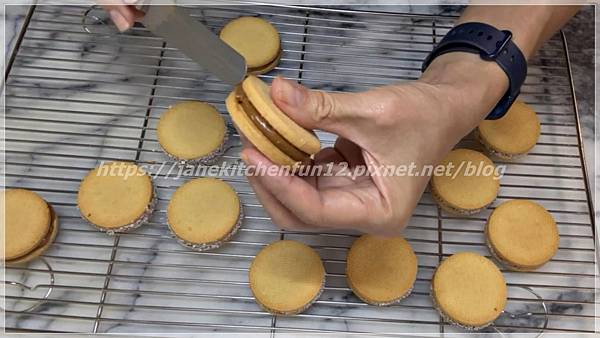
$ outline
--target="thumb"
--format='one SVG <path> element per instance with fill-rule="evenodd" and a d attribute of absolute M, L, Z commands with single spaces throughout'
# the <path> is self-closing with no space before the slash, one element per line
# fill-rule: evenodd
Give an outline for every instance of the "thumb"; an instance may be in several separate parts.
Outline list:
<path fill-rule="evenodd" d="M 303 127 L 310 129 L 318 129 L 334 133 L 341 136 L 351 139 L 356 128 L 357 120 L 364 118 L 369 109 L 365 107 L 369 104 L 366 96 L 362 93 L 333 93 L 316 90 L 310 90 L 298 83 L 278 77 L 274 79 L 271 88 L 271 95 L 276 105 L 291 118 Z"/>

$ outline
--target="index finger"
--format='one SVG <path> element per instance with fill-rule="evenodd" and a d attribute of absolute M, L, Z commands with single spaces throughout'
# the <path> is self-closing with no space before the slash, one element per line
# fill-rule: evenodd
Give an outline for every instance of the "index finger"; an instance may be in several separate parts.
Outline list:
<path fill-rule="evenodd" d="M 359 188 L 355 189 L 349 188 L 333 188 L 320 191 L 315 187 L 299 177 L 291 175 L 281 175 L 277 172 L 272 172 L 267 169 L 259 175 L 255 176 L 256 180 L 284 206 L 305 223 L 317 226 L 326 227 L 352 229 L 364 228 L 370 221 L 373 212 L 378 213 L 383 202 L 379 193 L 371 191 L 365 191 Z M 254 149 L 244 149 L 243 155 L 248 163 L 258 167 L 268 168 L 275 165 Z"/>

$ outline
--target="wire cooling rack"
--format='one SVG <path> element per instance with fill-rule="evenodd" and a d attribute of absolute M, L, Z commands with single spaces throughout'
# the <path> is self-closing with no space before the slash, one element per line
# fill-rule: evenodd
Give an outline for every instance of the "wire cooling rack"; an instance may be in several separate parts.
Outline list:
<path fill-rule="evenodd" d="M 236 188 L 244 205 L 245 217 L 241 231 L 220 249 L 199 254 L 180 246 L 168 235 L 164 211 L 173 191 L 188 178 L 172 178 L 178 169 L 172 169 L 156 140 L 156 122 L 168 106 L 182 99 L 196 99 L 213 103 L 229 121 L 223 102 L 230 89 L 202 70 L 176 50 L 141 27 L 119 35 L 98 9 L 88 12 L 88 33 L 82 28 L 81 19 L 87 8 L 74 6 L 36 6 L 31 11 L 6 74 L 5 173 L 7 187 L 24 187 L 38 192 L 54 206 L 60 218 L 60 234 L 42 259 L 25 266 L 6 268 L 5 329 L 18 331 L 119 332 L 151 332 L 156 333 L 226 331 L 263 333 L 270 336 L 288 332 L 368 332 L 381 334 L 463 332 L 440 319 L 429 298 L 430 278 L 441 259 L 455 252 L 467 250 L 490 256 L 483 243 L 483 226 L 492 208 L 511 198 L 530 198 L 543 204 L 557 220 L 561 237 L 560 248 L 551 262 L 535 272 L 520 273 L 503 270 L 509 287 L 508 310 L 521 316 L 502 315 L 490 330 L 537 334 L 546 317 L 540 302 L 522 287 L 529 288 L 542 298 L 547 310 L 547 331 L 594 332 L 594 296 L 595 250 L 592 208 L 573 93 L 566 41 L 561 33 L 551 40 L 531 63 L 521 98 L 535 108 L 542 123 L 542 134 L 536 147 L 524 158 L 507 163 L 498 199 L 488 210 L 472 217 L 453 217 L 440 212 L 426 191 L 405 233 L 419 258 L 419 272 L 413 294 L 398 305 L 382 308 L 364 304 L 349 291 L 344 274 L 346 251 L 356 237 L 355 233 L 308 234 L 276 229 L 243 177 L 222 177 Z M 259 15 L 271 21 L 281 32 L 283 52 L 279 68 L 263 77 L 267 81 L 279 74 L 313 88 L 338 91 L 356 91 L 397 81 L 417 79 L 422 59 L 453 25 L 453 17 L 285 6 L 194 7 L 195 16 L 216 31 L 230 19 L 243 15 Z M 132 233 L 111 236 L 98 232 L 81 220 L 75 202 L 80 179 L 103 160 L 131 160 L 145 165 L 155 178 L 159 202 L 150 223 Z M 305 313 L 291 317 L 273 316 L 258 309 L 247 286 L 247 269 L 254 255 L 268 243 L 284 238 L 300 240 L 312 246 L 320 253 L 327 270 L 325 291 L 319 301 Z M 239 147 L 232 147 L 223 159 L 232 163 L 238 160 Z M 335 141 L 331 134 L 319 133 L 325 146 Z M 463 145 L 477 147 L 469 137 Z"/>

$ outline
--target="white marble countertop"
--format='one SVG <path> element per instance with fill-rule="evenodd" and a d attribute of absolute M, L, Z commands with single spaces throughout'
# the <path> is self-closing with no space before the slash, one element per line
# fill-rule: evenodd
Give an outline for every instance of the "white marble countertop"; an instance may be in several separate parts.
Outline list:
<path fill-rule="evenodd" d="M 591 186 L 594 186 L 595 168 L 594 117 L 594 101 L 593 86 L 588 85 L 594 82 L 592 62 L 593 58 L 594 38 L 593 19 L 594 14 L 592 5 L 587 7 L 578 16 L 574 23 L 569 24 L 565 29 L 569 43 L 572 63 L 576 94 L 578 98 L 584 144 L 585 155 L 590 174 Z M 27 12 L 30 5 L 6 5 L 5 55 L 9 56 L 13 49 Z M 381 6 L 372 1 L 373 5 L 356 5 L 352 8 L 367 10 L 399 12 L 410 12 L 432 14 L 456 15 L 458 11 L 457 6 L 439 6 L 432 10 L 430 6 L 417 5 L 391 6 Z M 382 3 L 390 3 L 388 0 Z"/>
<path fill-rule="evenodd" d="M 4 45 L 5 55 L 9 57 L 13 50 L 24 21 L 28 11 L 30 7 L 29 5 L 7 5 L 3 8 L 5 11 L 3 17 L 4 21 L 3 23 L 5 26 L 5 47 Z"/>
<path fill-rule="evenodd" d="M 241 197 L 246 215 L 243 227 L 230 244 L 208 254 L 197 254 L 179 246 L 166 232 L 164 209 L 179 181 L 157 175 L 159 206 L 150 223 L 131 234 L 111 237 L 98 233 L 81 221 L 74 202 L 80 178 L 101 159 L 130 158 L 147 164 L 166 160 L 156 143 L 155 127 L 159 115 L 178 99 L 202 99 L 214 103 L 223 112 L 224 86 L 204 75 L 177 51 L 162 46 L 162 41 L 139 29 L 128 35 L 86 35 L 77 24 L 81 8 L 67 8 L 43 7 L 31 23 L 29 34 L 9 79 L 7 113 L 11 129 L 7 133 L 10 163 L 7 167 L 7 185 L 38 189 L 55 207 L 61 218 L 61 231 L 56 243 L 46 256 L 57 273 L 53 301 L 38 308 L 33 316 L 7 315 L 7 327 L 38 330 L 88 332 L 98 323 L 98 332 L 121 333 L 141 332 L 152 333 L 211 331 L 220 323 L 244 331 L 272 326 L 313 330 L 370 331 L 375 325 L 385 332 L 439 332 L 439 318 L 429 302 L 429 279 L 443 254 L 471 250 L 486 254 L 481 231 L 490 210 L 471 218 L 438 217 L 431 196 L 426 193 L 405 234 L 418 253 L 420 270 L 414 293 L 399 306 L 378 308 L 363 305 L 348 290 L 343 276 L 345 251 L 355 237 L 332 234 L 321 235 L 285 233 L 285 239 L 297 239 L 314 246 L 326 263 L 327 287 L 319 302 L 301 317 L 273 317 L 258 309 L 246 284 L 248 262 L 264 244 L 279 239 L 283 235 L 272 225 L 244 180 L 232 180 L 232 184 Z M 524 97 L 540 110 L 545 134 L 533 154 L 511 166 L 496 204 L 515 196 L 534 198 L 546 184 L 557 188 L 545 190 L 541 203 L 554 213 L 561 235 L 561 248 L 554 261 L 533 273 L 505 272 L 511 298 L 509 308 L 513 311 L 540 312 L 540 305 L 518 285 L 530 285 L 549 302 L 551 328 L 594 330 L 594 250 L 578 166 L 569 89 L 560 64 L 554 64 L 561 50 L 555 39 L 533 64 Z M 340 16 L 337 25 L 321 21 L 318 14 L 311 41 L 303 41 L 304 27 L 279 17 L 278 28 L 285 33 L 286 53 L 277 74 L 298 79 L 299 45 L 310 42 L 307 51 L 316 56 L 304 65 L 302 81 L 307 85 L 327 90 L 356 90 L 386 82 L 395 76 L 406 78 L 419 76 L 414 70 L 432 40 L 421 41 L 432 26 L 418 18 L 401 18 L 397 28 L 389 22 L 372 16 Z M 7 6 L 6 42 L 13 45 L 27 8 Z M 386 54 L 381 63 L 365 67 L 363 82 L 357 83 L 351 68 L 335 61 L 367 63 L 374 50 Z M 49 283 L 47 275 L 42 272 L 27 274 L 11 269 L 8 275 L 29 285 Z M 537 328 L 543 319 L 540 315 L 514 321 L 504 317 L 497 323 Z M 593 117 L 581 118 L 586 145 L 593 145 Z M 336 26 L 347 43 L 330 44 L 329 25 Z M 356 60 L 349 60 L 346 51 L 351 47 L 357 48 Z M 452 7 L 428 9 L 432 13 L 451 13 Z M 234 13 L 219 13 L 224 17 L 210 22 L 219 25 Z M 463 334 L 463 330 L 445 325 L 445 332 Z M 46 290 L 42 287 L 26 295 L 37 298 Z M 361 30 L 371 32 L 373 41 L 363 37 Z M 283 14 L 297 18 L 300 12 L 290 11 Z M 587 159 L 593 158 L 591 146 L 586 148 Z M 31 268 L 45 270 L 38 260 Z M 336 65 L 331 69 L 321 67 L 322 63 Z M 100 298 L 105 306 L 97 313 Z M 111 279 L 103 276 L 111 268 Z M 424 321 L 424 325 L 411 325 L 415 321 Z M 571 52 L 579 52 L 573 42 Z M 163 168 L 152 167 L 154 174 Z M 577 72 L 587 72 L 584 65 Z"/>

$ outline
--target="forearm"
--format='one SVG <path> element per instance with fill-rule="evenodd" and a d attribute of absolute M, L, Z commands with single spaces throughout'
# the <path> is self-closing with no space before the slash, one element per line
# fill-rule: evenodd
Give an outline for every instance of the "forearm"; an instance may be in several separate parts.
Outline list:
<path fill-rule="evenodd" d="M 454 52 L 437 57 L 430 65 L 419 81 L 442 88 L 441 92 L 448 96 L 450 109 L 455 111 L 457 120 L 456 133 L 460 135 L 467 133 L 475 127 L 491 110 L 508 89 L 508 77 L 496 63 L 483 60 L 476 54 Z M 487 23 L 501 30 L 506 29 L 511 31 L 513 35 L 513 40 L 521 50 L 527 59 L 532 58 L 542 44 L 564 25 L 577 11 L 578 6 L 541 6 L 471 6 L 467 8 L 456 24 L 467 22 L 482 22 Z"/>

